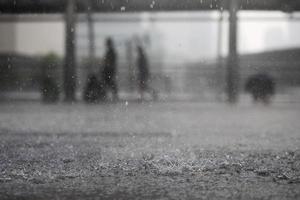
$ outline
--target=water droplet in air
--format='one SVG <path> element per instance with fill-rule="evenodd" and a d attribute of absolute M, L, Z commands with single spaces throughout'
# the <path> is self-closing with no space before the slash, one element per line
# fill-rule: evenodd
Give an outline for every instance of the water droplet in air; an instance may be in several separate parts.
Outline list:
<path fill-rule="evenodd" d="M 155 1 L 152 1 L 151 5 L 150 3 L 150 8 L 154 8 L 155 4 Z"/>

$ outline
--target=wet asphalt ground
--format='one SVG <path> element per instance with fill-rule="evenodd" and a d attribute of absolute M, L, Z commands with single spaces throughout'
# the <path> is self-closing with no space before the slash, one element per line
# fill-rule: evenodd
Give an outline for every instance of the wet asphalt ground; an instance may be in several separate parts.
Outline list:
<path fill-rule="evenodd" d="M 0 199 L 300 199 L 300 104 L 276 104 L 266 107 L 259 105 L 239 105 L 234 107 L 223 104 L 178 103 L 119 103 L 112 105 L 86 105 L 82 104 L 68 105 L 44 105 L 36 103 L 11 103 L 1 104 L 0 123 Z"/>

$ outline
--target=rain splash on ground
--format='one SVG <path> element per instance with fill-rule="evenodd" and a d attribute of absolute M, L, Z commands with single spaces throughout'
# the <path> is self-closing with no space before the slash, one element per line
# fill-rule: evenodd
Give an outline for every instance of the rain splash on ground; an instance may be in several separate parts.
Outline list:
<path fill-rule="evenodd" d="M 232 106 L 224 104 L 207 103 L 161 102 L 151 103 L 123 102 L 112 104 L 86 105 L 79 103 L 73 104 L 43 105 L 38 102 L 15 102 L 0 104 L 0 199 L 300 199 L 300 104 L 277 103 L 266 107 L 252 104 Z"/>

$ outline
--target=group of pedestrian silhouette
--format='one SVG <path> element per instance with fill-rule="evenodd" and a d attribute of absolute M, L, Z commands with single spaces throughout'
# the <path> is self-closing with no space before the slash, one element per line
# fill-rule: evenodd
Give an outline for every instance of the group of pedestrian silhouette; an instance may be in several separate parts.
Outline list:
<path fill-rule="evenodd" d="M 117 65 L 117 53 L 115 49 L 113 40 L 110 38 L 106 38 L 106 50 L 103 61 L 102 66 L 97 74 L 90 74 L 88 77 L 86 86 L 84 92 L 84 100 L 87 102 L 93 103 L 101 101 L 110 100 L 115 101 L 119 100 L 117 80 L 116 81 Z M 148 93 L 152 95 L 153 99 L 156 99 L 156 91 L 149 86 L 150 76 L 149 67 L 147 57 L 145 51 L 142 46 L 138 45 L 136 48 L 137 52 L 137 59 L 136 63 L 138 71 L 137 81 L 141 100 L 145 100 L 145 94 Z M 109 92 L 112 94 L 110 99 L 109 96 Z"/>
<path fill-rule="evenodd" d="M 110 38 L 106 38 L 106 49 L 102 64 L 101 64 L 99 72 L 88 75 L 86 85 L 84 89 L 83 100 L 89 103 L 95 103 L 108 100 L 113 101 L 119 101 L 119 94 L 117 80 L 117 53 L 115 49 L 113 40 Z M 245 91 L 251 95 L 254 102 L 261 102 L 265 104 L 269 104 L 271 99 L 275 94 L 275 80 L 267 73 L 260 73 L 249 76 L 245 83 Z M 137 55 L 136 63 L 137 69 L 137 84 L 140 97 L 139 100 L 146 100 L 146 95 L 150 95 L 155 101 L 157 98 L 157 93 L 149 84 L 151 75 L 149 69 L 148 59 L 144 49 L 141 45 L 137 45 L 136 49 Z M 55 102 L 59 100 L 59 89 L 51 77 L 45 76 L 43 80 L 41 89 L 44 102 Z"/>

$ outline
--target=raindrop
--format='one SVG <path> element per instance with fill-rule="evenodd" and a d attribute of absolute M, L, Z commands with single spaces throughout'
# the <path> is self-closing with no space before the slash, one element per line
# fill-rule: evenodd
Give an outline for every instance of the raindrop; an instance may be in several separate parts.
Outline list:
<path fill-rule="evenodd" d="M 150 3 L 150 8 L 154 8 L 155 4 L 155 1 L 152 1 L 151 5 Z"/>
<path fill-rule="evenodd" d="M 120 9 L 121 12 L 124 12 L 126 9 L 125 5 L 124 7 L 123 5 Z"/>

